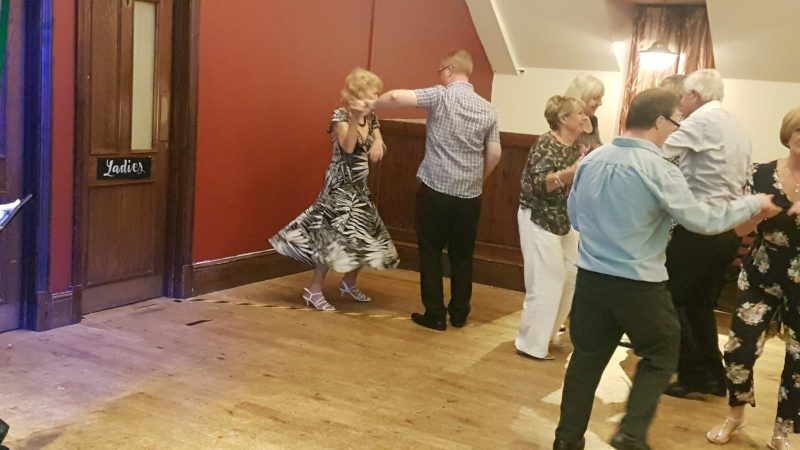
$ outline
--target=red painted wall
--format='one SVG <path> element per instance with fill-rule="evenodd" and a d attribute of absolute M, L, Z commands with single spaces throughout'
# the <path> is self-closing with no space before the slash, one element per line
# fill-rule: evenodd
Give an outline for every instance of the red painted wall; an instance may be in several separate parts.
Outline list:
<path fill-rule="evenodd" d="M 305 209 L 317 197 L 332 150 L 326 130 L 332 110 L 337 107 L 344 75 L 355 66 L 368 67 L 372 43 L 372 69 L 384 79 L 387 88 L 411 88 L 431 86 L 438 81 L 435 72 L 442 53 L 461 46 L 471 51 L 476 60 L 475 89 L 489 99 L 491 91 L 492 73 L 463 0 L 342 0 L 338 1 L 296 0 L 203 1 L 200 20 L 199 98 L 194 251 L 194 262 L 268 249 L 267 239 Z M 372 21 L 375 4 L 374 29 Z"/>
<path fill-rule="evenodd" d="M 51 292 L 61 292 L 71 288 L 72 250 L 72 226 L 73 202 L 75 78 L 75 23 L 76 17 L 75 0 L 59 0 L 53 2 L 54 13 L 53 38 L 53 87 L 52 110 L 53 119 L 52 152 L 52 193 L 50 279 L 49 284 Z"/>
<path fill-rule="evenodd" d="M 493 73 L 482 45 L 473 24 L 468 8 L 463 0 L 376 0 L 374 34 L 371 63 L 371 69 L 384 79 L 386 89 L 427 87 L 440 82 L 436 71 L 442 56 L 451 50 L 461 48 L 467 50 L 473 57 L 474 69 L 470 80 L 478 94 L 489 100 L 491 96 Z M 400 112 L 383 113 L 380 117 L 425 117 L 422 110 L 404 110 Z"/>

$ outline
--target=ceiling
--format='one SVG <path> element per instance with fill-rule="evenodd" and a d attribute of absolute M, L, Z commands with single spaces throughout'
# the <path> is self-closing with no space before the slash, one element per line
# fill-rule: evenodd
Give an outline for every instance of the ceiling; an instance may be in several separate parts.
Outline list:
<path fill-rule="evenodd" d="M 796 58 L 796 49 L 789 43 L 796 42 L 796 21 L 800 14 L 800 0 L 624 0 L 466 0 L 477 31 L 495 72 L 502 74 L 519 74 L 527 68 L 569 69 L 591 71 L 625 71 L 636 6 L 644 4 L 706 4 L 717 66 L 726 78 L 772 81 L 797 82 L 800 78 L 800 58 Z"/>

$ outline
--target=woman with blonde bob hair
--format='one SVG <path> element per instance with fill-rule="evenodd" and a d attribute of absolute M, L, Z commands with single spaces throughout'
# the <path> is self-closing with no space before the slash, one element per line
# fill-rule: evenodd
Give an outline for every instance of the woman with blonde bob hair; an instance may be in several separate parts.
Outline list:
<path fill-rule="evenodd" d="M 585 152 L 588 152 L 602 145 L 599 135 L 598 122 L 596 115 L 596 111 L 602 104 L 602 98 L 604 95 L 604 85 L 600 79 L 590 74 L 580 74 L 572 80 L 564 95 L 574 97 L 582 100 L 585 106 L 585 112 L 589 119 L 587 127 L 579 138 L 579 143 L 585 147 Z"/>
<path fill-rule="evenodd" d="M 578 140 L 588 123 L 584 102 L 574 97 L 555 95 L 548 100 L 544 112 L 550 131 L 541 135 L 530 151 L 522 176 L 518 221 L 521 247 L 524 261 L 524 275 L 526 291 L 520 327 L 515 342 L 518 355 L 539 360 L 555 359 L 549 352 L 549 344 L 568 315 L 575 286 L 576 269 L 573 263 L 577 255 L 578 245 L 578 234 L 571 228 L 567 213 L 567 199 L 581 155 Z"/>
<path fill-rule="evenodd" d="M 780 132 L 780 141 L 789 151 L 787 157 L 763 164 L 755 164 L 744 190 L 753 193 L 763 193 L 773 196 L 773 202 L 785 211 L 769 219 L 761 220 L 757 217 L 735 229 L 740 236 L 755 232 L 755 239 L 742 266 L 738 281 L 737 309 L 733 315 L 729 337 L 724 354 L 730 408 L 726 420 L 706 433 L 708 440 L 717 444 L 726 444 L 735 432 L 744 426 L 745 405 L 755 406 L 753 368 L 756 360 L 761 354 L 770 330 L 783 328 L 782 338 L 786 343 L 786 355 L 780 381 L 777 411 L 772 438 L 767 447 L 773 450 L 789 450 L 789 434 L 800 433 L 800 252 L 800 186 L 800 108 L 796 108 L 785 114 Z"/>
<path fill-rule="evenodd" d="M 277 252 L 316 267 L 310 286 L 304 289 L 303 300 L 318 310 L 329 311 L 335 310 L 322 293 L 322 284 L 329 269 L 346 273 L 339 286 L 340 294 L 361 302 L 370 302 L 370 298 L 358 289 L 356 282 L 360 269 L 365 266 L 375 269 L 395 268 L 399 262 L 398 255 L 390 236 L 374 205 L 370 200 L 367 179 L 369 171 L 369 160 L 378 161 L 382 158 L 385 150 L 379 129 L 380 125 L 374 113 L 352 110 L 347 105 L 334 110 L 328 131 L 332 135 L 333 155 L 325 176 L 324 186 L 315 203 L 269 240 Z M 340 96 L 343 106 L 362 100 L 374 100 L 383 87 L 383 83 L 373 72 L 356 67 L 347 76 Z"/>

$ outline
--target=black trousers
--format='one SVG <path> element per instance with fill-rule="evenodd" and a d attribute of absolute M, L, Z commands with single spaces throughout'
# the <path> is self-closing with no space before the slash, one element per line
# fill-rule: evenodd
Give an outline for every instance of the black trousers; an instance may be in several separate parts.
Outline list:
<path fill-rule="evenodd" d="M 666 251 L 666 265 L 669 276 L 668 286 L 681 324 L 681 341 L 678 368 L 678 382 L 690 391 L 708 392 L 725 386 L 726 378 L 718 342 L 717 326 L 714 313 L 718 298 L 725 282 L 725 271 L 736 256 L 740 240 L 733 231 L 712 236 L 698 235 L 678 226 L 674 231 Z"/>
<path fill-rule="evenodd" d="M 603 372 L 614 352 L 623 333 L 628 334 L 636 354 L 641 356 L 626 407 L 626 414 L 620 425 L 620 431 L 634 438 L 645 440 L 660 397 L 676 368 L 680 335 L 678 320 L 665 282 L 656 283 L 632 280 L 579 269 L 570 318 L 570 333 L 574 348 L 565 376 L 561 405 L 561 412 L 556 437 L 567 442 L 577 442 L 584 436 L 590 417 L 596 390 Z"/>
<path fill-rule="evenodd" d="M 421 296 L 426 315 L 437 320 L 444 320 L 448 311 L 454 320 L 465 320 L 470 311 L 470 303 L 472 292 L 473 254 L 482 197 L 464 199 L 435 191 L 422 183 L 417 193 L 416 206 L 416 229 L 420 259 Z M 446 308 L 444 304 L 442 250 L 447 247 L 451 273 L 451 300 Z"/>

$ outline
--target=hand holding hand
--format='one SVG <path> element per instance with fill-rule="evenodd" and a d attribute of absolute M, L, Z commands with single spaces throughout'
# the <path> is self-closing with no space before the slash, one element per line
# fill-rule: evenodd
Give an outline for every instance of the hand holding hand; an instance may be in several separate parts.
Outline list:
<path fill-rule="evenodd" d="M 762 194 L 755 194 L 759 201 L 761 206 L 761 213 L 757 216 L 762 220 L 767 219 L 773 217 L 778 214 L 781 210 L 781 208 L 774 204 L 772 195 Z M 800 210 L 800 207 L 797 208 Z"/>
<path fill-rule="evenodd" d="M 351 100 L 348 104 L 348 108 L 353 117 L 359 120 L 363 119 L 370 111 L 370 110 L 366 103 L 366 100 L 360 100 Z"/>

